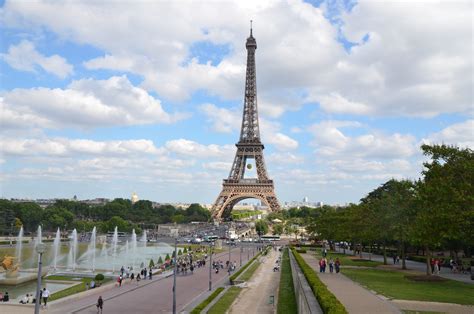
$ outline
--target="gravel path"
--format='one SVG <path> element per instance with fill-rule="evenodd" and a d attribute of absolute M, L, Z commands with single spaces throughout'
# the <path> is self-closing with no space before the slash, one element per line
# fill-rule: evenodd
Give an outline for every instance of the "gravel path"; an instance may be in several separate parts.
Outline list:
<path fill-rule="evenodd" d="M 228 313 L 236 314 L 249 313 L 257 313 L 261 314 L 268 313 L 276 313 L 276 309 L 279 283 L 280 279 L 280 272 L 274 272 L 273 268 L 279 255 L 279 251 L 271 250 L 267 256 L 261 258 L 262 263 L 255 272 L 252 277 L 247 283 L 245 288 L 241 292 L 239 296 L 233 304 Z M 274 303 L 269 305 L 270 296 L 274 295 Z"/>

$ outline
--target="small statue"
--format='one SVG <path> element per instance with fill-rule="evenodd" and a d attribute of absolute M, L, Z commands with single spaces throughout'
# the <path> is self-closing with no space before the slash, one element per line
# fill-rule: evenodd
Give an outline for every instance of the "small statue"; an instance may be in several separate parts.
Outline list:
<path fill-rule="evenodd" d="M 3 259 L 0 264 L 5 271 L 6 275 L 6 277 L 13 277 L 17 276 L 17 273 L 19 269 L 19 265 L 17 262 L 16 264 L 14 263 L 15 257 L 11 256 L 5 255 Z"/>

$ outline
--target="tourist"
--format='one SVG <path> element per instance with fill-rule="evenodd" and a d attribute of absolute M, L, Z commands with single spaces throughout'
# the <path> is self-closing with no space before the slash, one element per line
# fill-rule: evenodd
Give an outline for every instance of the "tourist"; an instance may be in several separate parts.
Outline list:
<path fill-rule="evenodd" d="M 319 261 L 319 272 L 322 273 L 323 271 L 322 272 L 323 268 L 323 261 L 321 258 Z"/>
<path fill-rule="evenodd" d="M 8 302 L 9 300 L 9 296 L 8 292 L 5 292 L 4 297 L 3 295 L 3 300 L 1 301 L 5 302 Z"/>
<path fill-rule="evenodd" d="M 396 264 L 399 264 L 400 259 L 398 255 L 396 257 Z"/>
<path fill-rule="evenodd" d="M 136 277 L 137 285 L 141 279 L 141 277 L 139 273 L 138 273 Z"/>
<path fill-rule="evenodd" d="M 396 264 L 396 261 L 397 257 L 394 253 L 393 258 L 393 264 Z"/>
<path fill-rule="evenodd" d="M 123 276 L 124 272 L 125 268 L 124 270 L 124 266 L 122 266 L 121 269 L 121 276 Z"/>
<path fill-rule="evenodd" d="M 143 278 L 146 279 L 147 275 L 147 267 L 146 269 L 145 267 L 144 272 Z"/>
<path fill-rule="evenodd" d="M 436 259 L 434 262 L 434 271 L 433 273 L 437 275 L 439 275 L 439 260 Z"/>
<path fill-rule="evenodd" d="M 150 268 L 149 275 L 149 280 L 152 280 L 152 272 Z"/>
<path fill-rule="evenodd" d="M 3 295 L 0 291 L 0 302 L 3 301 L 4 296 Z"/>
<path fill-rule="evenodd" d="M 339 258 L 336 258 L 335 263 L 335 267 L 336 273 L 339 273 L 340 269 L 340 263 Z"/>
<path fill-rule="evenodd" d="M 27 303 L 32 303 L 32 296 L 34 295 L 30 294 L 28 295 L 27 293 Z"/>
<path fill-rule="evenodd" d="M 95 284 L 96 285 L 94 280 L 93 279 L 90 283 L 90 289 L 91 289 L 95 288 Z"/>
<path fill-rule="evenodd" d="M 99 296 L 98 300 L 97 301 L 96 308 L 97 306 L 97 311 L 98 313 L 102 313 L 103 309 L 103 306 L 104 302 L 102 298 L 102 296 Z"/>
<path fill-rule="evenodd" d="M 26 304 L 28 303 L 28 299 L 29 295 L 27 294 L 18 302 L 21 304 Z"/>
<path fill-rule="evenodd" d="M 43 288 L 42 299 L 43 297 L 44 307 L 47 307 L 47 301 L 49 297 L 50 293 L 49 289 Z"/>
<path fill-rule="evenodd" d="M 334 262 L 332 258 L 332 256 L 329 261 L 329 265 L 330 273 L 333 273 L 334 266 Z"/>
<path fill-rule="evenodd" d="M 132 272 L 130 278 L 132 282 L 134 279 L 134 273 Z"/>

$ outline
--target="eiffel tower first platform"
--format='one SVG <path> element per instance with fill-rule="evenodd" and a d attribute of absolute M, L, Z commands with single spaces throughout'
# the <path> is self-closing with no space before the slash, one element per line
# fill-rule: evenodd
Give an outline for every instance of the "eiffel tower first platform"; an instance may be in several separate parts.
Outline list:
<path fill-rule="evenodd" d="M 256 80 L 255 53 L 257 46 L 256 41 L 252 34 L 252 28 L 250 28 L 250 37 L 246 40 L 247 58 L 247 63 L 244 105 L 242 123 L 239 142 L 236 145 L 237 149 L 233 164 L 228 179 L 223 179 L 223 187 L 211 211 L 213 220 L 219 220 L 228 219 L 235 204 L 245 199 L 251 198 L 258 199 L 272 211 L 281 210 L 274 189 L 273 180 L 269 179 L 265 165 L 263 152 L 264 146 L 260 140 L 260 136 L 257 105 Z M 253 160 L 256 168 L 257 178 L 253 179 L 248 179 L 244 178 L 246 169 L 251 169 L 251 162 Z"/>

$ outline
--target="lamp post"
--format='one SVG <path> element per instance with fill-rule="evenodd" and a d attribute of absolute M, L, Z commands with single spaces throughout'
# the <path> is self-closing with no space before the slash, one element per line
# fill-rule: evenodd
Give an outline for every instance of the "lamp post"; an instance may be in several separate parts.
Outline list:
<path fill-rule="evenodd" d="M 36 295 L 35 312 L 33 313 L 38 314 L 39 314 L 39 311 L 41 302 L 40 298 L 41 282 L 42 262 L 42 255 L 45 251 L 47 246 L 43 243 L 38 243 L 37 247 L 36 245 L 36 250 L 39 255 L 38 264 L 37 286 Z"/>
<path fill-rule="evenodd" d="M 229 242 L 228 248 L 229 246 L 228 257 L 228 263 L 229 261 L 227 272 L 228 270 L 229 277 L 230 275 L 231 271 L 230 273 L 231 257 L 231 242 Z"/>
<path fill-rule="evenodd" d="M 173 294 L 173 314 L 176 314 L 176 285 L 177 267 L 177 238 L 175 238 L 174 262 L 174 269 Z"/>
<path fill-rule="evenodd" d="M 212 247 L 213 249 L 213 245 L 212 242 L 209 246 L 210 255 L 209 266 L 209 291 L 213 290 L 212 289 L 212 256 L 213 252 Z"/>
<path fill-rule="evenodd" d="M 240 247 L 240 268 L 242 265 L 242 255 L 243 247 L 241 242 Z"/>

